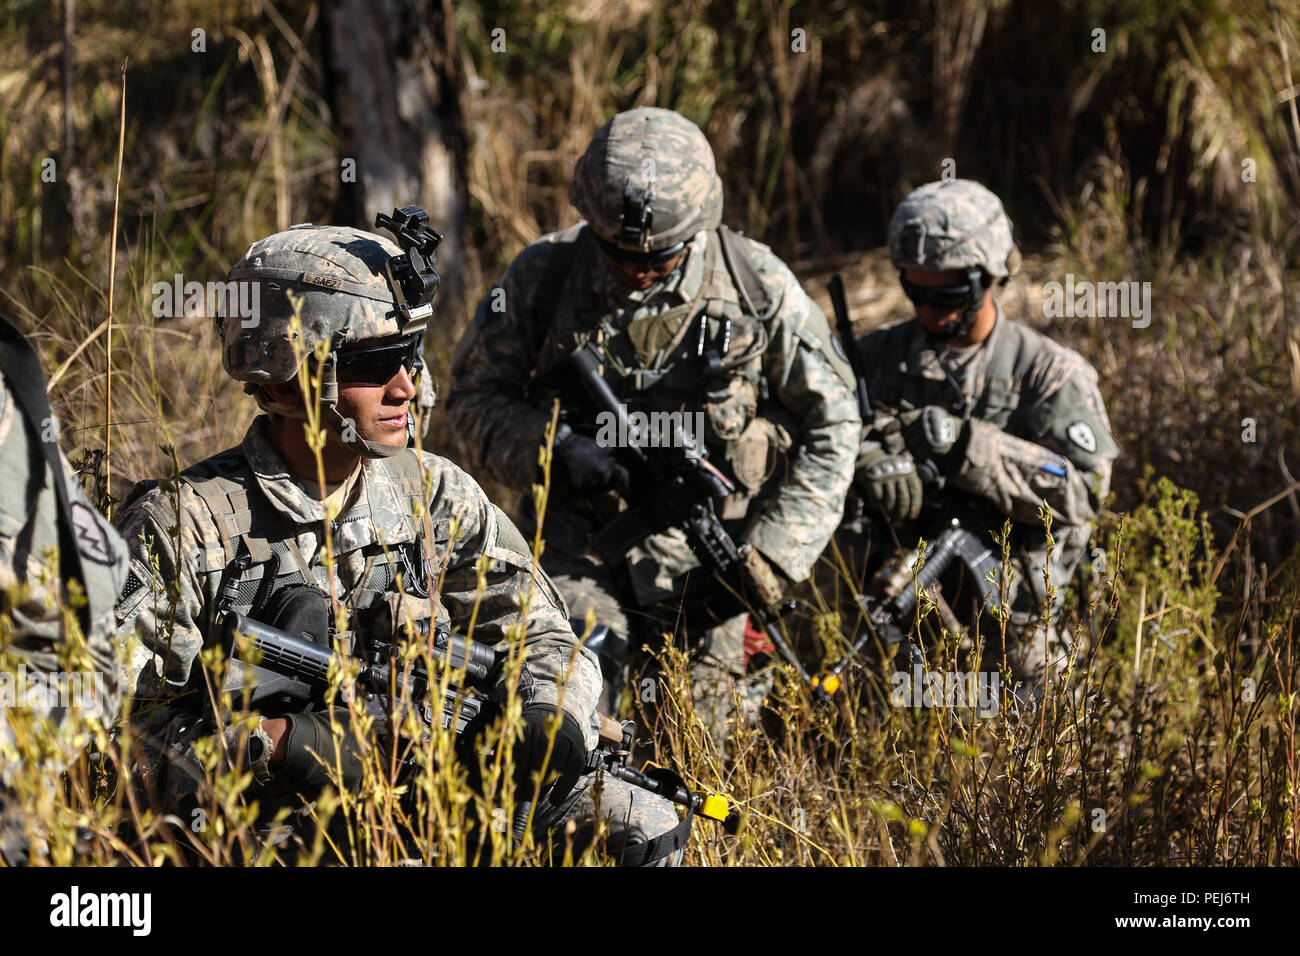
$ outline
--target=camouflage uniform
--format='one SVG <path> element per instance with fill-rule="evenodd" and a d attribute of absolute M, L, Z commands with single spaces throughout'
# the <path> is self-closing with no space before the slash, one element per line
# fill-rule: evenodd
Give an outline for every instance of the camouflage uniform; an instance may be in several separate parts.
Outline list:
<path fill-rule="evenodd" d="M 564 365 L 580 343 L 596 342 L 606 359 L 600 372 L 621 403 L 648 413 L 703 413 L 703 441 L 710 458 L 737 487 L 718 512 L 737 542 L 747 542 L 791 582 L 803 581 L 839 523 L 860 426 L 848 367 L 824 317 L 788 269 L 766 246 L 719 228 L 722 195 L 707 142 L 694 124 L 668 111 L 645 108 L 620 114 L 599 131 L 577 166 L 569 198 L 590 220 L 527 245 L 482 300 L 456 351 L 447 409 L 476 466 L 524 495 L 520 506 L 526 531 L 533 524 L 531 491 L 555 396 L 575 430 L 592 423 L 574 410 L 589 405 Z M 566 494 L 553 488 L 543 523 L 547 545 L 543 559 L 578 616 L 591 604 L 605 623 L 626 626 L 620 604 L 635 617 L 672 606 L 698 562 L 680 532 L 659 533 L 627 548 L 620 544 L 616 518 L 624 510 L 618 493 Z M 648 168 L 654 170 L 653 224 L 644 239 L 652 251 L 681 243 L 683 255 L 673 272 L 644 290 L 629 290 L 616 279 L 601 256 L 601 243 L 619 235 L 619 204 Z M 743 670 L 742 646 L 734 641 L 726 664 Z M 700 356 L 710 353 L 722 361 L 710 370 Z"/>
<path fill-rule="evenodd" d="M 1061 645 L 1054 620 L 1064 591 L 1087 546 L 1101 502 L 1108 493 L 1112 461 L 1117 453 L 1094 369 L 1076 352 L 1003 315 L 999 307 L 992 331 L 981 343 L 949 350 L 914 318 L 875 330 L 857 339 L 872 405 L 896 411 L 936 407 L 965 420 L 967 436 L 943 462 L 944 503 L 958 508 L 978 526 L 971 529 L 986 544 L 1007 518 L 1012 520 L 1012 578 L 1006 591 L 1011 613 L 1006 653 L 1015 673 L 1033 683 L 1040 681 L 1049 658 L 1059 666 Z M 895 265 L 941 271 L 979 266 L 998 278 L 1014 270 L 1017 260 L 1008 222 L 996 197 L 977 183 L 958 180 L 922 186 L 903 202 L 890 225 L 890 253 Z M 931 541 L 949 512 L 943 509 L 894 528 L 904 546 L 913 544 L 919 534 Z M 1049 561 L 1044 527 L 1037 514 L 1044 501 L 1051 508 L 1054 549 Z M 1041 625 L 1048 595 L 1044 568 L 1057 591 L 1045 632 Z M 880 441 L 864 440 L 859 456 L 860 465 L 881 447 Z"/>
<path fill-rule="evenodd" d="M 186 739 L 196 715 L 173 700 L 193 683 L 199 651 L 218 642 L 216 603 L 223 573 L 241 553 L 250 557 L 231 610 L 255 617 L 273 595 L 303 584 L 328 594 L 323 501 L 308 494 L 268 437 L 269 416 L 257 417 L 242 444 L 185 470 L 174 489 L 143 486 L 117 518 L 131 551 L 131 572 L 117 604 L 118 628 L 141 638 L 127 662 L 125 677 L 147 743 L 144 770 L 172 806 L 181 805 L 198 788 Z M 474 616 L 473 640 L 509 649 L 509 628 L 522 626 L 526 653 L 518 690 L 523 702 L 557 706 L 576 720 L 589 750 L 596 746 L 599 670 L 593 655 L 578 645 L 556 588 L 531 560 L 530 549 L 517 530 L 468 475 L 442 458 L 409 447 L 386 450 L 361 443 L 362 466 L 331 525 L 336 595 L 358 631 L 385 600 L 401 591 L 420 596 L 420 581 L 438 582 L 428 603 L 445 611 L 454 629 L 463 632 Z M 285 314 L 270 284 L 295 286 L 307 300 L 302 312 L 308 338 L 336 334 L 355 341 L 392 334 L 393 293 L 386 293 L 385 264 L 398 248 L 377 236 L 351 229 L 319 227 L 280 233 L 252 246 L 230 274 L 262 283 L 266 308 L 254 326 L 224 325 L 226 369 L 252 383 L 283 381 L 297 370 L 276 352 Z M 611 819 L 615 837 L 656 835 L 678 825 L 671 803 L 609 780 L 602 809 Z M 244 664 L 233 661 L 226 689 L 242 686 Z M 344 313 L 343 333 L 331 332 L 327 318 Z M 295 409 L 278 409 L 258 390 L 259 400 L 278 414 L 294 414 Z M 350 297 L 338 303 L 327 296 L 342 285 Z M 292 266 L 306 254 L 312 273 Z"/>
<path fill-rule="evenodd" d="M 6 597 L 0 619 L 0 649 L 6 665 L 0 679 L 0 718 L 0 852 L 10 864 L 22 862 L 26 855 L 21 822 L 12 805 L 6 809 L 4 795 L 21 760 L 14 747 L 47 720 L 58 741 L 45 768 L 55 776 L 85 744 L 83 721 L 66 720 L 69 705 L 80 706 L 82 718 L 94 717 L 107 726 L 117 717 L 119 700 L 111 602 L 126 574 L 125 546 L 110 525 L 94 510 L 81 489 L 79 481 L 57 447 L 57 424 L 45 408 L 26 411 L 45 420 L 42 424 L 29 420 L 9 378 L 16 371 L 8 368 L 0 379 L 0 589 Z M 60 561 L 53 557 L 60 547 L 60 524 L 65 521 L 41 442 L 52 444 L 68 494 L 69 513 L 87 605 L 82 618 L 88 658 L 68 660 L 64 616 L 48 586 L 61 575 Z M 25 697 L 25 713 L 9 712 L 20 702 L 10 693 Z M 43 399 L 45 382 L 30 383 Z M 94 669 L 82 673 L 85 662 Z"/>

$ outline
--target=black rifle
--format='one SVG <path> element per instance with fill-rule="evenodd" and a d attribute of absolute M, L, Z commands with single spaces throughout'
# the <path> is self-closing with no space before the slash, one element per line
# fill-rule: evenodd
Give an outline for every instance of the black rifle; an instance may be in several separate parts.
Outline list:
<path fill-rule="evenodd" d="M 313 702 L 322 704 L 332 668 L 341 668 L 345 662 L 335 651 L 232 611 L 223 617 L 223 639 L 231 642 L 235 656 L 311 688 Z M 636 730 L 632 721 L 619 724 L 602 715 L 598 749 L 588 755 L 587 771 L 600 770 L 687 808 L 690 816 L 699 815 L 718 820 L 733 834 L 739 828 L 739 813 L 725 797 L 688 791 L 676 776 L 663 771 L 641 772 L 626 765 Z M 431 655 L 441 666 L 464 670 L 468 689 L 446 688 L 440 723 L 447 729 L 454 720 L 457 735 L 481 712 L 489 685 L 501 662 L 495 649 L 452 633 L 442 620 L 436 621 Z M 396 658 L 394 645 L 371 640 L 370 661 L 363 661 L 357 680 L 363 690 L 382 698 L 405 700 L 417 706 L 425 725 L 431 727 L 438 715 L 425 699 L 430 689 L 436 687 L 419 655 L 407 671 Z M 235 635 L 243 635 L 247 640 L 237 641 Z"/>
<path fill-rule="evenodd" d="M 588 755 L 588 771 L 593 772 L 599 769 L 619 779 L 654 793 L 688 809 L 692 815 L 699 815 L 722 822 L 727 833 L 735 834 L 739 830 L 740 818 L 739 810 L 724 797 L 689 791 L 679 776 L 662 768 L 638 771 L 627 765 L 635 737 L 636 722 L 628 720 L 620 723 L 609 718 L 601 716 L 600 745 Z"/>
<path fill-rule="evenodd" d="M 639 435 L 629 425 L 626 411 L 600 373 L 602 354 L 590 340 L 575 350 L 570 361 L 581 385 L 598 412 L 613 416 L 618 436 L 637 436 L 615 452 L 623 459 L 630 481 L 625 497 L 638 524 L 630 538 L 624 537 L 613 549 L 608 546 L 611 534 L 624 527 L 616 521 L 594 543 L 595 551 L 611 556 L 624 554 L 638 539 L 671 528 L 681 529 L 698 561 L 739 593 L 742 552 L 717 515 L 714 503 L 735 491 L 735 486 L 711 463 L 698 439 L 673 426 L 671 417 L 665 416 L 670 434 Z M 783 658 L 797 671 L 806 686 L 811 688 L 814 681 L 779 631 L 779 616 L 773 608 L 759 607 L 753 614 Z"/>
<path fill-rule="evenodd" d="M 852 324 L 849 316 L 842 277 L 837 273 L 829 280 L 828 291 L 832 304 L 836 322 L 836 328 L 844 351 L 856 381 L 856 392 L 860 415 L 864 422 L 871 421 L 872 410 L 867 387 L 866 374 L 854 340 Z"/>
<path fill-rule="evenodd" d="M 856 601 L 867 619 L 868 626 L 851 647 L 848 654 L 833 667 L 823 671 L 815 678 L 816 690 L 831 695 L 839 688 L 839 676 L 873 637 L 877 637 L 888 647 L 901 646 L 908 658 L 907 666 L 924 665 L 924 657 L 918 644 L 910 638 L 915 609 L 921 592 L 928 590 L 955 561 L 965 566 L 979 591 L 982 604 L 990 608 L 996 605 L 1000 590 L 1001 568 L 991 551 L 953 517 L 949 526 L 923 549 L 899 548 L 876 574 L 873 593 L 856 596 Z M 914 570 L 918 561 L 923 562 L 919 570 Z"/>
<path fill-rule="evenodd" d="M 839 685 L 839 675 L 875 634 L 889 647 L 901 645 L 910 665 L 924 661 L 920 647 L 910 639 L 911 620 L 920 590 L 927 590 L 957 559 L 967 566 L 981 591 L 981 598 L 987 603 L 996 588 L 986 580 L 990 571 L 1000 578 L 1000 570 L 985 547 L 955 519 L 922 551 L 899 548 L 876 576 L 876 594 L 856 595 L 856 602 L 866 616 L 869 625 L 853 644 L 849 653 L 831 669 L 822 671 L 813 681 L 815 695 L 833 694 Z M 868 374 L 855 342 L 841 275 L 835 274 L 828 284 L 837 330 L 855 378 L 859 410 L 864 422 L 871 427 L 867 433 L 893 454 L 903 450 L 894 415 L 888 408 L 872 409 L 867 386 Z M 928 459 L 916 463 L 917 472 L 932 507 L 943 508 L 944 502 L 937 494 L 944 488 L 939 467 Z M 918 559 L 925 563 L 918 573 L 911 570 Z"/>
<path fill-rule="evenodd" d="M 307 688 L 311 703 L 324 703 L 331 666 L 341 666 L 342 660 L 330 649 L 235 612 L 225 614 L 222 622 L 224 646 L 233 647 L 235 656 Z M 422 657 L 417 655 L 408 672 L 398 658 L 396 645 L 371 639 L 369 659 L 362 660 L 356 683 L 370 694 L 417 702 L 424 722 L 431 727 L 437 715 L 426 699 L 433 684 Z M 430 650 L 434 659 L 444 666 L 464 670 L 470 689 L 484 689 L 497 664 L 496 653 L 489 647 L 451 633 L 448 621 L 437 619 Z M 481 711 L 485 696 L 447 687 L 440 719 L 444 728 L 455 721 L 457 734 Z M 245 635 L 247 642 L 234 641 L 235 634 Z M 427 621 L 421 635 L 428 639 Z"/>

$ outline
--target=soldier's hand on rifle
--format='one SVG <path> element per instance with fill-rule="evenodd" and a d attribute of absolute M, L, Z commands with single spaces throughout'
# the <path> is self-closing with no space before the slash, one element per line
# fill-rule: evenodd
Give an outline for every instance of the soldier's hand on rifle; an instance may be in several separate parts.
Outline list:
<path fill-rule="evenodd" d="M 743 554 L 742 578 L 749 596 L 757 606 L 771 608 L 779 604 L 783 598 L 784 590 L 779 575 L 757 549 L 751 547 Z"/>
<path fill-rule="evenodd" d="M 350 790 L 358 789 L 362 778 L 362 747 L 350 726 L 350 715 L 347 707 L 337 707 L 330 711 L 316 711 L 290 715 L 285 718 L 286 726 L 283 737 L 275 746 L 275 757 L 270 764 L 274 769 L 282 751 L 283 755 L 279 771 L 282 776 L 306 789 L 318 789 L 332 783 L 331 772 L 341 771 L 341 785 Z M 334 723 L 343 726 L 341 741 L 336 745 L 331 725 L 331 713 Z"/>
<path fill-rule="evenodd" d="M 521 799 L 531 799 L 533 791 L 532 774 L 541 769 L 543 784 L 551 774 L 560 774 L 550 793 L 551 802 L 558 805 L 568 796 L 586 769 L 586 750 L 582 731 L 573 717 L 565 713 L 559 727 L 555 729 L 554 744 L 550 744 L 551 730 L 556 713 L 555 707 L 549 704 L 534 703 L 523 708 L 524 729 L 514 748 L 515 785 Z M 546 760 L 549 746 L 550 758 Z"/>
<path fill-rule="evenodd" d="M 558 467 L 558 478 L 564 487 L 577 491 L 601 491 L 613 489 L 626 496 L 629 486 L 629 476 L 627 470 L 617 461 L 613 449 L 601 446 L 591 437 L 573 432 L 565 425 L 561 425 L 554 443 L 555 463 Z"/>
<path fill-rule="evenodd" d="M 890 521 L 913 520 L 919 515 L 923 496 L 923 487 L 913 458 L 907 451 L 893 455 L 879 447 L 867 452 L 858 460 L 855 471 L 855 486 L 869 507 L 879 507 Z"/>
<path fill-rule="evenodd" d="M 940 464 L 964 441 L 968 422 L 938 406 L 931 405 L 918 409 L 904 411 L 898 417 L 906 447 L 917 461 L 933 460 Z"/>

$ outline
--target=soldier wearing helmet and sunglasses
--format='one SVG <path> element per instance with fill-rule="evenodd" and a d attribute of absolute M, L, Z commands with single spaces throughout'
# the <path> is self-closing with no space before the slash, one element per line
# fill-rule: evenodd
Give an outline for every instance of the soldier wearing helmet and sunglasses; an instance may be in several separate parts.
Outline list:
<path fill-rule="evenodd" d="M 437 238 L 416 206 L 379 220 L 402 239 L 405 252 L 385 237 L 350 228 L 303 224 L 254 242 L 230 271 L 228 281 L 255 283 L 261 310 L 251 319 L 217 318 L 225 368 L 262 407 L 241 444 L 184 470 L 172 487 L 143 483 L 119 513 L 118 524 L 131 549 L 130 573 L 116 605 L 120 633 L 140 636 L 125 674 L 126 693 L 135 697 L 143 777 L 170 813 L 193 801 L 202 784 L 191 749 L 204 694 L 199 652 L 221 641 L 221 618 L 235 612 L 332 648 L 356 654 L 368 628 L 397 602 L 406 614 L 445 615 L 455 631 L 503 651 L 517 627 L 526 648 L 518 689 L 525 724 L 515 758 L 518 769 L 560 776 L 536 816 L 548 827 L 594 810 L 585 754 L 595 746 L 599 670 L 594 654 L 578 647 L 561 596 L 535 565 L 519 531 L 469 476 L 446 460 L 409 446 L 411 407 L 437 276 L 432 268 Z M 369 745 L 349 728 L 347 708 L 302 708 L 261 670 L 252 701 L 256 719 L 217 729 L 255 777 L 254 795 L 266 805 L 312 798 L 329 780 L 325 765 L 342 768 L 344 787 L 360 782 L 360 756 Z M 633 847 L 679 824 L 669 802 L 611 779 L 603 782 L 600 810 L 611 822 L 611 842 Z M 320 376 L 319 409 L 325 428 L 321 472 L 305 425 L 316 392 L 302 383 Z M 245 664 L 233 661 L 226 688 L 243 687 Z M 336 742 L 331 724 L 344 725 L 342 742 Z M 548 728 L 560 716 L 553 743 Z M 345 627 L 334 607 L 347 610 Z"/>
<path fill-rule="evenodd" d="M 606 386 L 633 415 L 677 415 L 684 426 L 700 422 L 699 445 L 732 490 L 717 502 L 718 515 L 744 558 L 739 583 L 747 605 L 775 605 L 791 585 L 806 578 L 840 520 L 860 430 L 850 371 L 821 311 L 771 249 L 721 226 L 723 195 L 711 148 L 700 128 L 673 111 L 646 107 L 619 113 L 597 132 L 576 165 L 568 196 L 584 221 L 529 244 L 481 301 L 456 351 L 447 409 L 476 466 L 520 493 L 524 524 L 535 522 L 531 489 L 539 477 L 538 458 L 557 397 L 562 405 L 544 525 L 547 546 L 542 559 L 578 618 L 589 610 L 612 631 L 600 646 L 609 695 L 615 694 L 632 646 L 684 625 L 696 646 L 696 704 L 713 730 L 725 735 L 735 677 L 746 669 L 746 628 L 724 586 L 711 579 L 678 528 L 653 529 L 639 538 L 621 533 L 629 511 L 647 503 L 629 501 L 628 437 L 603 430 L 587 394 L 575 383 L 572 355 L 594 346 Z M 749 717 L 763 697 L 763 680 L 743 679 L 740 687 Z M 711 605 L 693 618 L 682 597 Z"/>
<path fill-rule="evenodd" d="M 888 248 L 916 317 L 868 333 L 856 342 L 876 420 L 864 433 L 853 483 L 871 510 L 889 520 L 902 546 L 911 547 L 921 535 L 929 541 L 959 512 L 982 543 L 996 550 L 988 533 L 1012 520 L 1012 573 L 1003 594 L 1010 608 L 1005 653 L 1023 697 L 1042 682 L 1047 667 L 1061 665 L 1065 648 L 1055 622 L 1063 594 L 1091 536 L 1094 520 L 1109 488 L 1112 461 L 1117 453 L 1094 369 L 1080 355 L 1005 315 L 992 292 L 1018 268 L 1009 220 L 998 197 L 975 181 L 954 180 L 929 183 L 906 196 L 889 225 Z M 999 625 L 986 623 L 982 630 L 995 661 L 1002 659 Z M 1054 549 L 1049 558 L 1046 533 L 1038 512 L 1044 502 L 1051 508 Z M 1056 595 L 1049 599 L 1045 570 Z"/>

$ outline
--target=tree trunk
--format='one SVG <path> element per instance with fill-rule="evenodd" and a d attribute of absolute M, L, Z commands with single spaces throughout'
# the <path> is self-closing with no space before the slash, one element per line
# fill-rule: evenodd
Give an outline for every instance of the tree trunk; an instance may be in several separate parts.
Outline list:
<path fill-rule="evenodd" d="M 327 18 L 327 64 L 332 104 L 337 118 L 341 183 L 338 221 L 373 231 L 375 214 L 416 202 L 430 214 L 430 225 L 445 237 L 438 251 L 439 313 L 452 324 L 459 324 L 472 269 L 466 259 L 464 230 L 467 195 L 455 59 L 455 31 L 450 5 L 438 0 L 329 0 L 324 7 Z M 349 167 L 354 164 L 355 181 L 349 181 Z"/>

